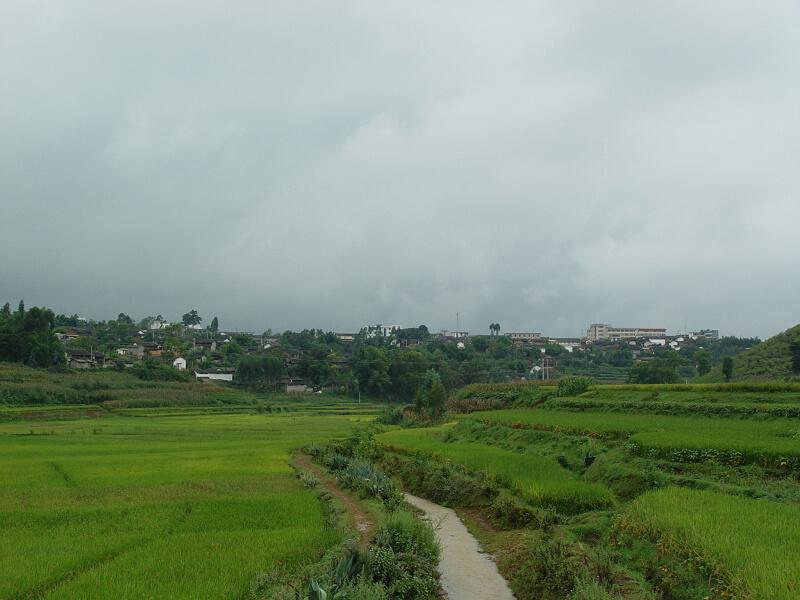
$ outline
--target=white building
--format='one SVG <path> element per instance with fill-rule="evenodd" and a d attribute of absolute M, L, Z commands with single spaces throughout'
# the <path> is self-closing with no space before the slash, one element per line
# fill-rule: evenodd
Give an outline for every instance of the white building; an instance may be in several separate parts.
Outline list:
<path fill-rule="evenodd" d="M 636 327 L 614 327 L 608 324 L 599 324 L 595 323 L 590 325 L 587 331 L 587 338 L 591 341 L 614 340 L 622 340 L 653 337 L 658 338 L 666 336 L 666 328 Z"/>
<path fill-rule="evenodd" d="M 187 364 L 186 358 L 178 357 L 172 363 L 175 368 L 181 371 L 186 370 Z"/>
<path fill-rule="evenodd" d="M 440 336 L 447 339 L 460 339 L 469 337 L 469 333 L 466 331 L 460 331 L 440 330 Z"/>
<path fill-rule="evenodd" d="M 378 324 L 376 325 L 371 325 L 366 328 L 368 337 L 385 337 L 383 338 L 391 337 L 396 332 L 403 328 L 399 325 L 388 325 Z"/>
<path fill-rule="evenodd" d="M 719 340 L 719 330 L 713 329 L 703 329 L 701 330 L 692 332 L 689 334 L 695 338 L 703 338 L 707 340 Z"/>
<path fill-rule="evenodd" d="M 517 341 L 530 342 L 541 339 L 542 336 L 540 332 L 510 332 L 505 334 L 505 336 L 510 338 L 513 341 Z"/>
<path fill-rule="evenodd" d="M 232 382 L 233 380 L 234 371 L 229 369 L 213 369 L 215 370 L 203 371 L 196 371 L 195 374 L 196 379 L 201 380 L 224 381 Z"/>

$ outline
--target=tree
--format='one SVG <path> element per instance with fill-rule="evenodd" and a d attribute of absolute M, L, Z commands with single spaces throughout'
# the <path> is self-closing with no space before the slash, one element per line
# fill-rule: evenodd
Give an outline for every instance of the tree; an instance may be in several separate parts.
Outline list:
<path fill-rule="evenodd" d="M 635 363 L 628 373 L 628 382 L 636 384 L 655 384 L 674 383 L 678 381 L 677 368 L 677 364 L 668 358 L 658 358 L 648 361 L 642 361 Z"/>
<path fill-rule="evenodd" d="M 729 382 L 732 378 L 734 367 L 733 357 L 728 356 L 723 359 L 722 368 L 722 372 L 725 378 L 726 382 Z"/>
<path fill-rule="evenodd" d="M 216 333 L 218 332 L 219 328 L 218 317 L 214 316 L 209 327 L 211 332 Z"/>
<path fill-rule="evenodd" d="M 202 318 L 198 314 L 197 310 L 193 309 L 186 313 L 182 317 L 182 321 L 183 325 L 188 326 L 192 326 L 201 324 Z"/>
<path fill-rule="evenodd" d="M 64 360 L 64 353 L 62 345 L 56 338 L 54 332 L 55 316 L 51 310 L 37 307 L 33 307 L 26 312 L 21 301 L 17 313 L 7 315 L 5 310 L 0 314 L 4 315 L 0 320 L 0 361 L 21 362 L 33 367 L 47 367 L 63 364 Z"/>
<path fill-rule="evenodd" d="M 710 371 L 711 367 L 711 354 L 708 350 L 700 349 L 694 353 L 693 357 L 697 371 L 700 376 L 704 375 Z"/>
<path fill-rule="evenodd" d="M 444 412 L 446 400 L 446 391 L 438 375 L 433 379 L 427 392 L 428 406 L 430 412 L 432 416 L 437 418 L 441 416 Z"/>
<path fill-rule="evenodd" d="M 9 318 L 11 316 L 11 312 L 10 305 L 7 301 L 0 310 L 0 320 L 4 320 Z"/>
<path fill-rule="evenodd" d="M 117 322 L 123 324 L 129 324 L 127 325 L 133 324 L 133 322 L 132 318 L 124 313 L 120 312 L 117 318 Z"/>
<path fill-rule="evenodd" d="M 490 329 L 490 335 L 499 335 L 501 328 L 499 323 L 491 323 L 489 327 Z"/>
<path fill-rule="evenodd" d="M 415 397 L 415 409 L 418 415 L 423 415 L 427 413 L 430 417 L 438 418 L 444 413 L 447 394 L 444 386 L 438 373 L 435 370 L 431 369 L 425 373 L 425 380 L 422 385 L 418 388 Z"/>
<path fill-rule="evenodd" d="M 796 375 L 800 375 L 800 338 L 791 342 L 790 347 L 790 351 L 792 363 L 792 372 Z"/>

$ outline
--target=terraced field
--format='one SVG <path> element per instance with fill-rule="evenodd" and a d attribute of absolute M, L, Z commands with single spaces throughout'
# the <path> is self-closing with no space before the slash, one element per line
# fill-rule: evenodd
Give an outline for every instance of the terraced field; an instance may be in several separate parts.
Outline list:
<path fill-rule="evenodd" d="M 622 598 L 798 598 L 800 590 L 800 421 L 791 417 L 800 407 L 800 388 L 795 384 L 750 384 L 690 386 L 597 386 L 578 397 L 560 397 L 544 388 L 526 398 L 518 393 L 519 386 L 477 388 L 478 396 L 462 389 L 458 402 L 476 412 L 453 416 L 459 421 L 443 427 L 389 431 L 376 437 L 390 451 L 438 456 L 492 476 L 530 505 L 554 507 L 563 517 L 554 532 L 494 534 L 489 539 L 519 597 L 564 597 L 564 590 L 588 590 L 583 597 Z M 515 576 L 521 561 L 532 560 L 533 579 Z M 536 556 L 544 538 L 550 549 L 545 563 L 525 557 Z M 520 539 L 533 539 L 530 554 L 520 554 Z M 533 398 L 535 407 L 486 410 L 496 405 L 530 405 Z M 587 543 L 596 559 L 586 558 Z M 487 514 L 497 514 L 493 504 Z"/>

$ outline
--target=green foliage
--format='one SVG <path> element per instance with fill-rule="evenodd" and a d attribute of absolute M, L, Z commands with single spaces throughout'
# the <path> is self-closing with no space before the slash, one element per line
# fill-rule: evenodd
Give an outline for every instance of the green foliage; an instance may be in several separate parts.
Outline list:
<path fill-rule="evenodd" d="M 402 408 L 396 407 L 386 407 L 383 411 L 376 419 L 376 422 L 387 425 L 398 425 L 402 423 L 404 419 L 404 412 Z"/>
<path fill-rule="evenodd" d="M 589 390 L 594 383 L 594 382 L 590 377 L 578 376 L 571 376 L 560 379 L 557 386 L 557 396 L 563 397 L 566 396 L 577 396 Z"/>
<path fill-rule="evenodd" d="M 800 338 L 792 341 L 789 346 L 791 357 L 792 373 L 795 375 L 800 375 Z"/>
<path fill-rule="evenodd" d="M 20 301 L 18 310 L 12 313 L 7 303 L 0 312 L 0 361 L 16 362 L 25 364 L 32 367 L 49 367 L 63 365 L 65 361 L 63 348 L 56 338 L 54 330 L 55 322 L 55 316 L 51 310 L 43 308 L 35 307 L 25 310 L 24 303 Z"/>
<path fill-rule="evenodd" d="M 734 362 L 732 357 L 725 357 L 722 364 L 722 373 L 727 383 L 732 379 L 734 368 Z"/>
<path fill-rule="evenodd" d="M 702 376 L 708 373 L 711 369 L 711 353 L 707 350 L 701 349 L 694 352 L 693 357 L 698 374 L 698 375 Z"/>
<path fill-rule="evenodd" d="M 426 374 L 423 384 L 418 388 L 415 397 L 415 410 L 418 416 L 426 416 L 436 419 L 442 416 L 444 413 L 447 396 L 446 391 L 437 372 L 433 370 L 429 370 Z"/>
<path fill-rule="evenodd" d="M 131 374 L 140 379 L 148 381 L 164 381 L 187 382 L 191 380 L 190 375 L 184 371 L 181 371 L 163 363 L 152 360 L 144 360 L 134 365 L 130 370 Z"/>
<path fill-rule="evenodd" d="M 285 374 L 284 362 L 282 358 L 268 354 L 258 354 L 254 355 L 243 356 L 240 360 L 235 375 L 237 382 L 247 386 L 258 387 L 269 389 L 275 389 Z"/>
<path fill-rule="evenodd" d="M 186 313 L 182 315 L 182 324 L 186 326 L 198 325 L 202 322 L 202 318 L 199 315 L 197 310 L 193 309 Z"/>
<path fill-rule="evenodd" d="M 800 340 L 800 325 L 797 325 L 782 332 L 763 342 L 755 344 L 742 352 L 735 355 L 735 372 L 731 372 L 731 379 L 736 381 L 759 380 L 785 380 L 796 376 L 793 370 L 793 364 L 792 343 Z M 723 371 L 718 365 L 702 379 L 706 381 L 722 381 L 725 376 Z"/>
<path fill-rule="evenodd" d="M 481 504 L 497 495 L 497 483 L 482 473 L 472 473 L 463 466 L 448 460 L 440 460 L 423 453 L 415 453 L 409 456 L 387 452 L 382 458 L 382 463 L 387 470 L 402 480 L 406 488 L 412 492 L 446 506 L 473 506 Z"/>
<path fill-rule="evenodd" d="M 678 382 L 677 365 L 673 360 L 657 359 L 635 363 L 629 372 L 628 379 L 628 383 L 637 384 L 663 384 L 674 383 Z"/>
<path fill-rule="evenodd" d="M 489 507 L 488 511 L 494 524 L 499 527 L 509 529 L 516 529 L 529 526 L 538 529 L 548 530 L 560 520 L 557 514 L 553 509 L 530 506 L 509 493 L 503 492 L 496 497 Z"/>
<path fill-rule="evenodd" d="M 405 511 L 396 511 L 388 516 L 385 524 L 376 534 L 366 561 L 366 569 L 374 581 L 384 584 L 390 591 L 390 598 L 414 600 L 434 599 L 439 586 L 435 570 L 438 563 L 439 549 L 433 530 L 430 525 Z"/>

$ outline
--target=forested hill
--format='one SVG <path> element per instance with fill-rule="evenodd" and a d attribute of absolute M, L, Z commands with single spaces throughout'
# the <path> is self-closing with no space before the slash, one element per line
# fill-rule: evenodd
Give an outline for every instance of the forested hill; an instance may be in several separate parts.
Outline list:
<path fill-rule="evenodd" d="M 799 324 L 739 354 L 734 357 L 733 380 L 779 380 L 795 378 L 800 379 L 800 324 Z M 715 382 L 724 380 L 721 367 L 717 366 L 707 375 L 697 380 L 701 381 Z"/>

